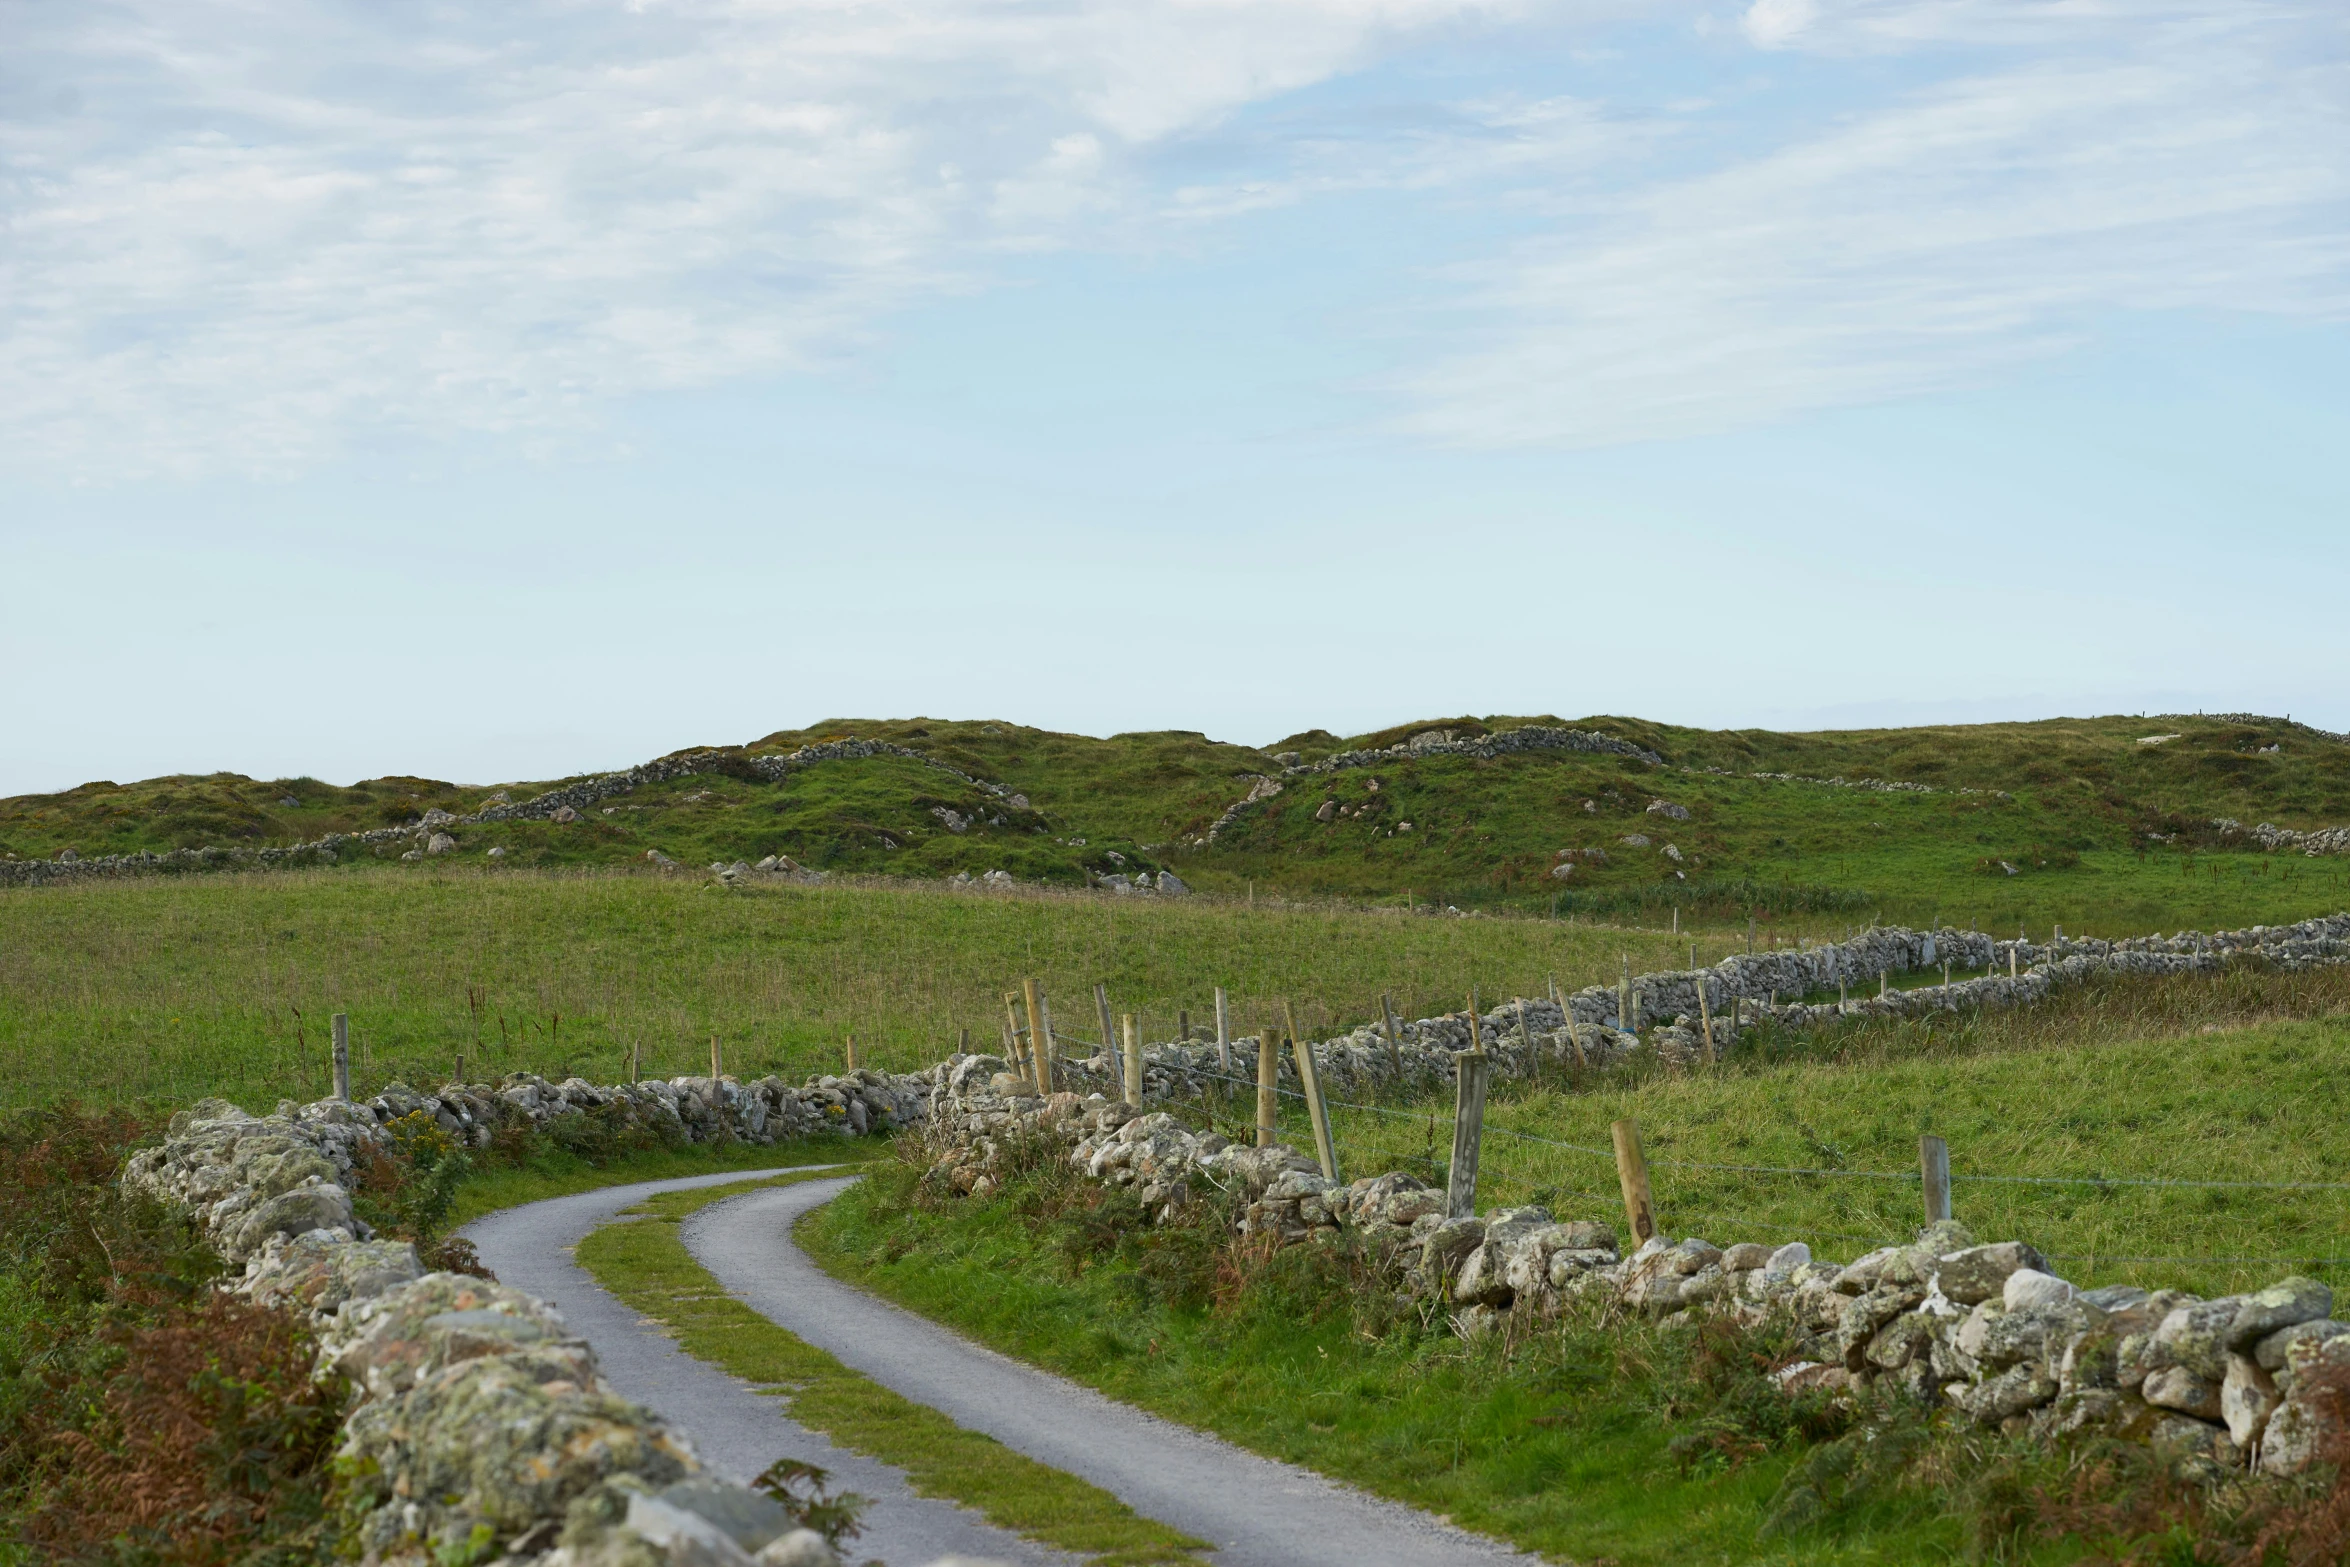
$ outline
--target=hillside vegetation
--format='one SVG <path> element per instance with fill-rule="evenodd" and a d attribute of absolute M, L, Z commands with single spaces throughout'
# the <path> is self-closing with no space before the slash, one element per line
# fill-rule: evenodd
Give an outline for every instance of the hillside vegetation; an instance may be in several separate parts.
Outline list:
<path fill-rule="evenodd" d="M 782 854 L 815 870 L 921 878 L 1001 870 L 1018 879 L 1078 886 L 1088 877 L 1169 868 L 1200 888 L 1655 920 L 1675 905 L 1690 919 L 1743 920 L 1749 912 L 1852 922 L 1874 916 L 2115 930 L 2291 919 L 2341 904 L 2338 862 L 2271 855 L 2212 828 L 2218 817 L 2309 829 L 2350 822 L 2350 744 L 2284 720 L 2110 718 L 1811 734 L 1696 730 L 1604 715 L 1570 721 L 1652 749 L 1665 763 L 1557 750 L 1480 759 L 1437 754 L 1332 773 L 1296 775 L 1208 843 L 1208 828 L 1288 755 L 1306 762 L 1436 729 L 1467 738 L 1558 718 L 1450 718 L 1345 738 L 1314 730 L 1257 750 L 1176 731 L 1089 738 L 995 722 L 837 720 L 709 753 L 702 775 L 647 785 L 589 809 L 573 824 L 515 821 L 457 828 L 457 858 L 478 863 L 495 846 L 502 869 L 644 863 L 649 849 L 691 866 Z M 552 780 L 477 787 L 399 776 L 343 786 L 216 773 L 0 800 L 0 855 L 15 858 L 277 845 L 414 822 L 429 808 L 461 815 L 554 786 Z M 891 756 L 819 762 L 771 783 L 744 762 L 847 736 L 890 742 L 945 765 Z M 1809 780 L 1836 778 L 1922 784 L 1933 792 L 1858 789 Z M 946 767 L 1004 787 L 1017 801 L 973 787 Z M 1685 819 L 1649 810 L 1658 799 L 1689 812 Z"/>

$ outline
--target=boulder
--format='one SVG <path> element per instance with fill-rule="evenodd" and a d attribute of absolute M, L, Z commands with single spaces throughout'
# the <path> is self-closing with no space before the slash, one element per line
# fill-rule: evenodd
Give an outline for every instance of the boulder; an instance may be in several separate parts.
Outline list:
<path fill-rule="evenodd" d="M 2198 1375 L 2187 1367 L 2175 1365 L 2150 1372 L 2139 1390 L 2146 1403 L 2204 1420 L 2218 1420 L 2221 1415 L 2221 1383 Z"/>
<path fill-rule="evenodd" d="M 555 824 L 567 825 L 579 821 L 579 812 L 573 807 L 567 804 L 557 808 L 548 819 Z"/>
<path fill-rule="evenodd" d="M 2284 1370 L 2295 1344 L 2317 1345 L 2337 1337 L 2350 1335 L 2350 1324 L 2329 1320 L 2298 1323 L 2262 1338 L 2254 1347 L 2253 1356 L 2259 1367 L 2273 1375 Z"/>
<path fill-rule="evenodd" d="M 1982 1426 L 1997 1426 L 2008 1419 L 2042 1405 L 2056 1396 L 2059 1388 L 2041 1363 L 2028 1362 L 2011 1367 L 1997 1376 L 1977 1384 L 1955 1385 L 1946 1391 L 1952 1403 Z"/>
<path fill-rule="evenodd" d="M 2078 1293 L 2077 1288 L 2067 1281 L 2031 1267 L 2021 1267 L 2007 1275 L 2002 1286 L 2002 1301 L 2009 1311 L 2024 1311 L 2071 1301 Z"/>
<path fill-rule="evenodd" d="M 2154 1342 L 2172 1365 L 2186 1368 L 2199 1377 L 2216 1384 L 2226 1373 L 2225 1357 L 2233 1324 L 2244 1303 L 2244 1297 L 2226 1297 L 2177 1308 L 2164 1317 L 2154 1334 Z"/>
<path fill-rule="evenodd" d="M 2328 1317 L 2334 1300 L 2329 1285 L 2296 1275 L 2241 1299 L 2238 1309 L 2221 1336 L 2224 1349 L 2233 1351 L 2246 1349 L 2279 1330 Z"/>
<path fill-rule="evenodd" d="M 2003 1299 L 2007 1281 L 2021 1270 L 2044 1270 L 2045 1258 L 2025 1243 L 2011 1241 L 1967 1248 L 1939 1257 L 1931 1271 L 1943 1294 L 1956 1305 L 1973 1306 L 1996 1296 Z"/>
<path fill-rule="evenodd" d="M 2220 1387 L 2220 1417 L 2227 1426 L 2231 1439 L 2240 1447 L 2250 1450 L 2266 1426 L 2280 1399 L 2274 1379 L 2256 1361 L 2240 1353 L 2230 1352 L 2227 1358 L 2227 1374 Z"/>

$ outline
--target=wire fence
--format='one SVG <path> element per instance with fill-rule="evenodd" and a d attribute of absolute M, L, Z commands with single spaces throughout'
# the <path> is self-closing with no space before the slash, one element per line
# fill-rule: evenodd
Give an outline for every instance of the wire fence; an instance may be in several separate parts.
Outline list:
<path fill-rule="evenodd" d="M 2350 1182 L 2195 1179 L 2146 1175 L 2013 1175 L 1951 1171 L 1951 1186 L 1966 1184 L 2059 1188 L 2309 1192 L 2350 1192 Z M 2350 1267 L 2350 1255 L 2155 1255 L 2041 1250 L 2051 1262 L 2084 1263 L 2094 1267 Z M 1922 1185 L 1922 1172 L 1734 1163 L 1687 1159 L 1648 1159 L 1649 1169 Z M 1762 1235 L 1854 1241 L 1872 1246 L 1887 1244 L 1885 1232 L 1867 1234 L 1694 1209 L 1659 1197 L 1656 1207 L 1680 1221 L 1714 1223 Z M 1526 1131 L 1489 1120 L 1481 1128 L 1485 1134 L 1616 1163 L 1615 1150 Z M 1327 1108 L 1405 1121 L 1434 1129 L 1449 1118 L 1435 1109 L 1415 1111 L 1324 1096 Z M 1618 1196 L 1565 1187 L 1544 1187 L 1541 1191 L 1606 1203 L 1618 1201 Z M 1257 1081 L 1212 1071 L 1197 1076 L 1254 1091 Z M 1276 1098 L 1304 1103 L 1307 1097 L 1299 1089 L 1275 1085 Z M 1357 1155 L 1370 1150 L 1351 1137 L 1342 1143 Z"/>

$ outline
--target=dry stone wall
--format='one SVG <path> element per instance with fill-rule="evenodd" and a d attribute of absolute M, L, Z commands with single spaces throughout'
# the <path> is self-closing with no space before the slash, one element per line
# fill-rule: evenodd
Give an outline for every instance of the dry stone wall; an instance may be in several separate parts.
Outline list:
<path fill-rule="evenodd" d="M 396 1084 L 366 1102 L 282 1103 L 267 1117 L 212 1099 L 174 1117 L 165 1142 L 132 1157 L 124 1184 L 186 1209 L 238 1274 L 234 1290 L 307 1314 L 321 1335 L 321 1366 L 347 1375 L 360 1396 L 342 1436 L 349 1524 L 368 1562 L 394 1567 L 496 1557 L 516 1567 L 808 1567 L 830 1556 L 765 1498 L 709 1477 L 685 1436 L 614 1394 L 554 1308 L 488 1281 L 424 1269 L 412 1246 L 371 1235 L 350 1200 L 357 1167 L 372 1143 L 432 1125 L 467 1146 L 486 1146 L 501 1126 L 590 1117 L 687 1141 L 879 1134 L 924 1123 L 942 1149 L 933 1176 L 951 1190 L 984 1195 L 1041 1140 L 1095 1179 L 1133 1188 L 1154 1219 L 1171 1222 L 1212 1192 L 1231 1193 L 1240 1229 L 1290 1245 L 1349 1230 L 1390 1256 L 1403 1289 L 1475 1335 L 1515 1312 L 1536 1320 L 1589 1296 L 1659 1315 L 1695 1309 L 1792 1313 L 1811 1335 L 1812 1356 L 1783 1374 L 1790 1387 L 1893 1382 L 1989 1427 L 2043 1435 L 2097 1428 L 2158 1443 L 2194 1472 L 2297 1469 L 2335 1435 L 2321 1386 L 2350 1374 L 2350 1326 L 2332 1320 L 2328 1288 L 2302 1278 L 2220 1301 L 2123 1289 L 2078 1291 L 2021 1242 L 1982 1245 L 1948 1224 L 1839 1267 L 1804 1250 L 1654 1239 L 1626 1255 L 1608 1222 L 1527 1208 L 1448 1218 L 1443 1195 L 1401 1171 L 1334 1185 L 1299 1151 L 1241 1146 L 1117 1098 L 1118 1063 L 1100 1053 L 1060 1063 L 1065 1089 L 1045 1097 L 997 1056 L 960 1054 L 920 1074 L 852 1073 L 803 1081 L 698 1077 L 603 1086 L 523 1075 L 423 1092 Z M 1504 1076 L 1569 1058 L 1609 1064 L 1640 1050 L 1683 1055 L 1698 1048 L 1687 1012 L 1704 984 L 1723 1049 L 1758 1018 L 1799 1027 L 1835 1016 L 2028 1001 L 2092 972 L 2199 972 L 2247 955 L 2287 968 L 2350 961 L 2350 914 L 2283 927 L 2106 942 L 2007 943 L 1971 932 L 1884 930 L 1806 950 L 1738 955 L 1702 972 L 1640 975 L 1631 1019 L 1607 987 L 1404 1024 L 1393 1043 L 1369 1028 L 1312 1047 L 1331 1095 L 1450 1081 L 1455 1052 L 1480 1043 Z M 1225 1072 L 1213 1045 L 1178 1040 L 1146 1050 L 1145 1101 L 1196 1099 Z M 1944 962 L 2003 968 L 2012 952 L 2018 971 L 1819 1006 L 1787 995 Z"/>
<path fill-rule="evenodd" d="M 830 1567 L 833 1553 L 767 1497 L 710 1476 L 684 1434 L 612 1392 L 592 1351 L 548 1304 L 485 1279 L 424 1269 L 413 1245 L 374 1236 L 352 1209 L 355 1172 L 372 1143 L 431 1124 L 466 1145 L 484 1146 L 501 1126 L 592 1116 L 688 1142 L 888 1133 L 925 1116 L 927 1084 L 868 1070 L 801 1083 L 702 1077 L 606 1086 L 517 1075 L 493 1084 L 452 1084 L 430 1094 L 395 1085 L 367 1102 L 282 1103 L 266 1117 L 211 1099 L 173 1117 L 165 1142 L 130 1159 L 123 1183 L 186 1210 L 237 1275 L 231 1289 L 306 1315 L 320 1336 L 320 1369 L 347 1376 L 357 1396 L 337 1454 L 346 1524 L 367 1562 L 406 1567 L 495 1559 L 511 1567 Z"/>

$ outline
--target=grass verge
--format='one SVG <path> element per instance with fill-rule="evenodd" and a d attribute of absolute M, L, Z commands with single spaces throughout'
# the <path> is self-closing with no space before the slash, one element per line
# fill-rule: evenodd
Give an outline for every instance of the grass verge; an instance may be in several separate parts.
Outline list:
<path fill-rule="evenodd" d="M 1015 1452 L 875 1383 L 729 1297 L 684 1247 L 676 1226 L 707 1204 L 742 1194 L 737 1185 L 657 1195 L 631 1212 L 644 1217 L 595 1230 L 576 1248 L 578 1261 L 600 1284 L 629 1306 L 661 1322 L 686 1351 L 783 1397 L 793 1418 L 851 1449 L 903 1470 L 916 1493 L 971 1506 L 997 1526 L 1112 1566 L 1193 1563 L 1208 1545 L 1137 1514 L 1108 1492 Z M 809 1177 L 796 1174 L 759 1183 L 782 1186 Z"/>
<path fill-rule="evenodd" d="M 917 1171 L 883 1169 L 800 1225 L 801 1241 L 833 1272 L 993 1346 L 1129 1403 L 1559 1559 L 1634 1567 L 1684 1562 L 1881 1564 L 1952 1560 L 1976 1549 L 2013 1561 L 2068 1560 L 2074 1546 L 2017 1540 L 2007 1515 L 1954 1510 L 1950 1496 L 1893 1483 L 1853 1487 L 1829 1516 L 1766 1533 L 1816 1436 L 1804 1423 L 1821 1412 L 1755 1390 L 1762 1371 L 1743 1345 L 1713 1356 L 1691 1336 L 1624 1321 L 1572 1320 L 1462 1343 L 1438 1316 L 1395 1306 L 1375 1259 L 1339 1246 L 1256 1251 L 1211 1221 L 1153 1231 L 1126 1197 L 1044 1168 L 1012 1181 L 993 1199 L 929 1207 L 916 1195 Z M 1704 1390 L 1709 1382 L 1738 1385 L 1736 1399 Z"/>

